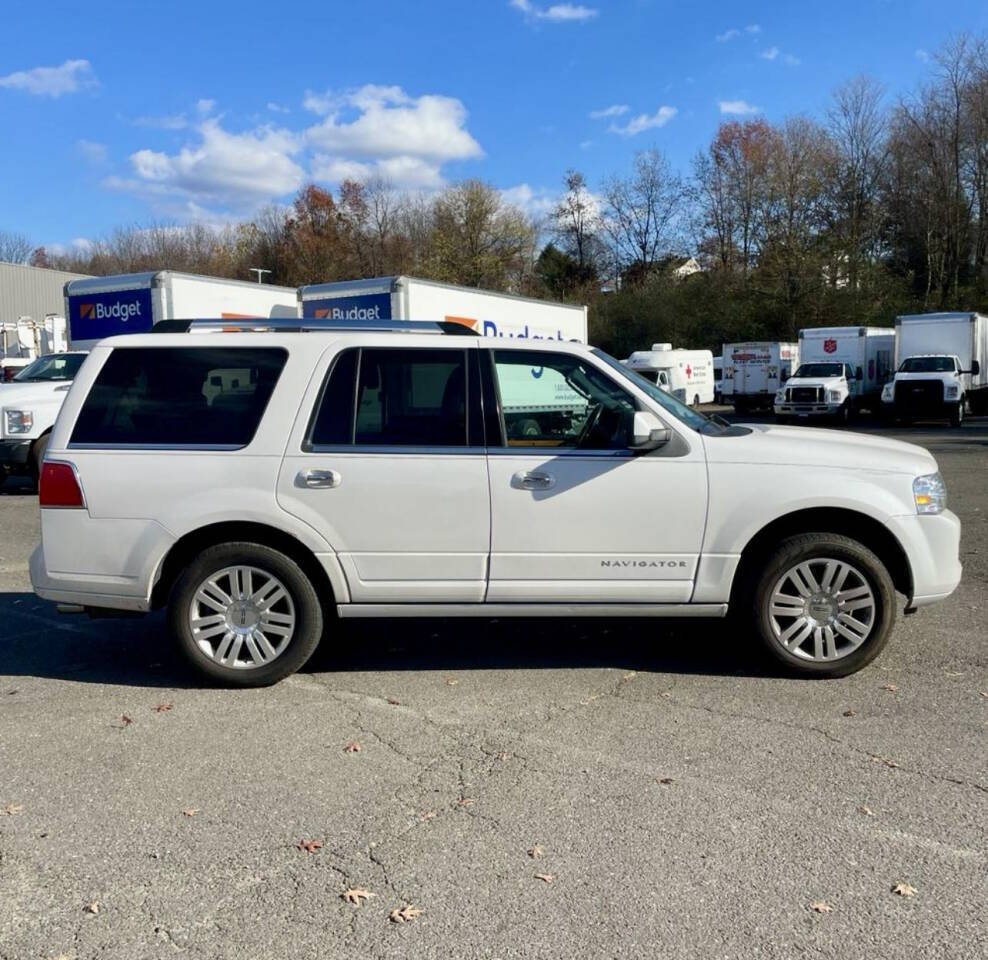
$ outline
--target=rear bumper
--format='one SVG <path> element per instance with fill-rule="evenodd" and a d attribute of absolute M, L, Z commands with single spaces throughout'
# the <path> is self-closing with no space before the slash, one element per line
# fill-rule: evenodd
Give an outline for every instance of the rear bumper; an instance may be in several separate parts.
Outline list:
<path fill-rule="evenodd" d="M 32 587 L 38 597 L 58 603 L 107 608 L 138 612 L 149 612 L 151 600 L 146 596 L 116 592 L 115 588 L 120 588 L 119 578 L 112 578 L 117 583 L 109 582 L 111 578 L 97 579 L 64 574 L 59 574 L 57 578 L 50 576 L 46 568 L 43 546 L 39 544 L 30 557 L 29 570 Z"/>
<path fill-rule="evenodd" d="M 7 466 L 24 466 L 28 461 L 33 439 L 9 440 L 0 440 L 0 464 Z"/>
<path fill-rule="evenodd" d="M 892 517 L 887 524 L 906 551 L 913 579 L 912 594 L 908 607 L 924 606 L 945 598 L 954 592 L 961 579 L 963 569 L 959 557 L 961 523 L 956 515 L 947 510 L 938 515 Z"/>

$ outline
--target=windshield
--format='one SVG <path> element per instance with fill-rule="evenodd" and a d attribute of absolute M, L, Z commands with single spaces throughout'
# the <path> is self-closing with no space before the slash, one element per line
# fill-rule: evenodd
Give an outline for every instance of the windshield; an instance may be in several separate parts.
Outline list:
<path fill-rule="evenodd" d="M 53 354 L 40 357 L 22 370 L 13 378 L 15 382 L 61 381 L 70 381 L 74 379 L 85 358 L 85 354 Z"/>
<path fill-rule="evenodd" d="M 955 368 L 954 357 L 930 356 L 928 357 L 911 357 L 903 361 L 899 369 L 900 372 L 953 372 Z"/>
<path fill-rule="evenodd" d="M 719 434 L 731 428 L 726 422 L 715 420 L 695 410 L 661 389 L 653 382 L 625 366 L 618 360 L 598 348 L 593 348 L 592 353 L 620 374 L 623 378 L 632 382 L 666 411 L 697 432 Z"/>
<path fill-rule="evenodd" d="M 841 375 L 843 371 L 843 365 L 840 363 L 806 363 L 799 366 L 794 376 L 798 378 L 811 377 L 836 377 Z"/>

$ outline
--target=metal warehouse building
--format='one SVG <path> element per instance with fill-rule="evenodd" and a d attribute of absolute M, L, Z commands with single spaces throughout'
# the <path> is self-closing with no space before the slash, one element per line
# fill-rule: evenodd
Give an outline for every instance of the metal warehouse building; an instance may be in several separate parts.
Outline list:
<path fill-rule="evenodd" d="M 64 315 L 63 287 L 67 281 L 84 277 L 85 275 L 4 262 L 0 262 L 0 322 L 16 322 L 19 317 L 27 316 L 37 321 L 43 321 L 46 314 Z"/>

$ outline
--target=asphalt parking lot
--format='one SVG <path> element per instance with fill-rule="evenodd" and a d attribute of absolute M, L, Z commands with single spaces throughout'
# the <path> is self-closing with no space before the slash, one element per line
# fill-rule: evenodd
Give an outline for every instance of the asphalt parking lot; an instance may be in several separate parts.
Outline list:
<path fill-rule="evenodd" d="M 843 681 L 813 682 L 780 678 L 721 622 L 618 621 L 361 623 L 344 625 L 301 673 L 268 690 L 231 691 L 204 686 L 172 652 L 161 619 L 93 621 L 62 617 L 31 593 L 25 564 L 38 535 L 37 499 L 25 484 L 13 484 L 0 495 L 0 958 L 113 958 L 604 958 L 980 957 L 988 953 L 988 629 L 988 419 L 953 430 L 937 425 L 880 431 L 932 449 L 963 524 L 964 581 L 950 601 L 900 620 L 888 649 L 873 666 Z"/>

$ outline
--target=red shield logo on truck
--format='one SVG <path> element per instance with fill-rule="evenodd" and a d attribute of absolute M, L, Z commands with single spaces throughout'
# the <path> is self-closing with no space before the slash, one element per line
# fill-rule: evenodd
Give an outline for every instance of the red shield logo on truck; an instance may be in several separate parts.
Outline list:
<path fill-rule="evenodd" d="M 837 346 L 837 340 L 829 338 L 823 341 L 823 346 L 824 352 L 830 354 L 836 352 Z"/>

